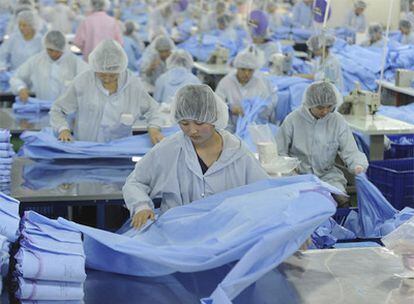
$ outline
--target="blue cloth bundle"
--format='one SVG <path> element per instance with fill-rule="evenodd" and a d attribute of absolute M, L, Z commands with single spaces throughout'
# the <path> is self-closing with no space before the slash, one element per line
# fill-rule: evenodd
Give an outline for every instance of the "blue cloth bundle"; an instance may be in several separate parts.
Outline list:
<path fill-rule="evenodd" d="M 83 299 L 83 284 L 86 278 L 85 267 L 85 257 L 80 233 L 63 226 L 56 221 L 48 219 L 32 211 L 25 213 L 20 226 L 20 247 L 15 256 L 16 264 L 14 275 L 18 278 L 19 288 L 16 295 L 19 299 L 34 300 L 79 300 Z"/>
<path fill-rule="evenodd" d="M 15 242 L 18 236 L 18 231 L 20 219 L 19 214 L 19 202 L 13 198 L 0 192 L 0 234 L 8 238 L 8 242 Z"/>
<path fill-rule="evenodd" d="M 276 120 L 280 122 L 284 120 L 286 116 L 301 105 L 302 99 L 304 92 L 309 85 L 313 81 L 299 77 L 279 76 L 268 76 L 267 78 L 271 83 L 273 87 L 277 88 L 277 93 L 278 97 L 276 111 Z"/>
<path fill-rule="evenodd" d="M 104 183 L 113 183 L 118 184 L 122 187 L 127 177 L 134 170 L 134 165 L 132 162 L 121 159 L 122 160 L 111 160 L 110 162 L 106 160 L 91 160 L 86 163 L 73 161 L 61 162 L 44 162 L 46 161 L 37 162 L 24 166 L 23 172 L 24 186 L 30 189 L 53 189 L 64 183 L 97 182 Z"/>
<path fill-rule="evenodd" d="M 58 140 L 51 129 L 45 129 L 39 132 L 26 131 L 19 137 L 25 142 L 18 153 L 19 156 L 37 159 L 64 159 L 111 158 L 131 158 L 132 156 L 143 155 L 151 149 L 152 145 L 148 134 L 133 136 L 115 140 L 105 143 L 77 141 L 66 143 Z M 171 128 L 163 129 L 162 132 L 166 137 L 176 132 L 177 126 Z"/>
<path fill-rule="evenodd" d="M 266 180 L 213 195 L 202 200 L 168 210 L 152 225 L 141 231 L 132 230 L 135 236 L 129 237 L 112 233 L 81 225 L 59 218 L 59 223 L 83 233 L 87 267 L 94 269 L 137 276 L 157 276 L 180 272 L 195 272 L 218 267 L 228 263 L 238 261 L 222 282 L 208 299 L 203 299 L 204 303 L 230 303 L 240 292 L 294 253 L 309 237 L 316 228 L 334 214 L 336 207 L 330 193 L 340 193 L 337 189 L 323 182 L 311 174 L 286 178 Z"/>
<path fill-rule="evenodd" d="M 15 113 L 33 113 L 48 112 L 50 109 L 52 105 L 53 101 L 49 101 L 43 100 L 37 98 L 29 97 L 29 98 L 26 102 L 22 102 L 19 97 L 15 97 L 15 101 L 12 105 L 12 108 Z"/>
<path fill-rule="evenodd" d="M 351 231 L 340 225 L 332 218 L 330 218 L 315 230 L 311 237 L 313 245 L 309 248 L 316 248 L 320 249 L 327 248 L 331 248 L 335 245 L 338 240 L 349 240 L 356 239 L 356 235 Z"/>

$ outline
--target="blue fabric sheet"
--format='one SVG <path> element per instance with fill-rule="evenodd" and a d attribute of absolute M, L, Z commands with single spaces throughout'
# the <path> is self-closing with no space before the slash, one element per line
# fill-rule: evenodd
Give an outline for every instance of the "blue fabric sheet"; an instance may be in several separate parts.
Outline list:
<path fill-rule="evenodd" d="M 19 213 L 19 202 L 13 198 L 0 192 L 0 234 L 6 236 L 9 241 L 13 242 L 17 239 L 18 235 L 18 229 L 20 220 Z"/>
<path fill-rule="evenodd" d="M 322 182 L 314 176 L 304 175 L 286 178 L 266 180 L 217 194 L 190 204 L 170 209 L 143 233 L 137 232 L 132 238 L 81 225 L 59 218 L 59 222 L 73 229 L 77 229 L 83 233 L 87 267 L 100 270 L 138 276 L 158 276 L 178 272 L 194 272 L 215 268 L 233 261 L 238 262 L 208 299 L 203 299 L 204 303 L 228 303 L 244 289 L 276 266 L 296 251 L 305 240 L 310 236 L 314 229 L 330 217 L 337 210 L 329 192 L 340 193 L 337 189 Z"/>
<path fill-rule="evenodd" d="M 93 142 L 77 141 L 66 143 L 59 141 L 54 134 L 51 129 L 45 129 L 39 132 L 26 131 L 19 137 L 25 142 L 18 153 L 19 156 L 37 159 L 64 159 L 70 158 L 74 159 L 99 158 L 130 158 L 137 155 L 143 155 L 151 149 L 152 145 L 148 134 L 133 136 L 111 141 L 107 143 L 99 143 Z M 177 127 L 167 128 L 161 131 L 166 137 L 178 131 Z"/>
<path fill-rule="evenodd" d="M 86 163 L 73 161 L 61 162 L 47 162 L 43 161 L 37 162 L 24 166 L 23 172 L 24 186 L 30 189 L 53 189 L 62 184 L 69 183 L 94 182 L 105 183 L 113 183 L 118 184 L 122 187 L 127 177 L 134 170 L 134 165 L 132 162 L 124 160 L 101 160 L 91 160 Z"/>
<path fill-rule="evenodd" d="M 12 105 L 12 108 L 15 113 L 37 113 L 49 111 L 51 107 L 53 102 L 52 101 L 48 101 L 42 100 L 36 98 L 30 97 L 29 98 L 27 102 L 22 102 L 19 97 L 15 97 L 15 101 Z"/>
<path fill-rule="evenodd" d="M 414 124 L 414 103 L 413 103 L 406 105 L 397 107 L 395 106 L 386 106 L 382 105 L 377 113 L 394 119 L 395 119 L 403 121 L 412 124 Z"/>
<path fill-rule="evenodd" d="M 317 228 L 314 232 L 311 237 L 313 245 L 309 248 L 316 248 L 320 249 L 327 248 L 331 248 L 335 245 L 338 240 L 349 240 L 356 239 L 356 235 L 353 232 L 338 224 L 334 219 L 331 218 L 325 222 Z"/>
<path fill-rule="evenodd" d="M 3 143 L 9 143 L 11 135 L 9 130 L 1 129 L 0 130 L 0 142 Z"/>
<path fill-rule="evenodd" d="M 273 88 L 274 87 L 277 88 L 278 99 L 277 103 L 276 112 L 276 120 L 280 122 L 284 120 L 286 116 L 301 105 L 302 99 L 304 92 L 309 85 L 313 81 L 302 78 L 297 77 L 277 76 L 270 76 L 266 78 L 271 82 Z"/>

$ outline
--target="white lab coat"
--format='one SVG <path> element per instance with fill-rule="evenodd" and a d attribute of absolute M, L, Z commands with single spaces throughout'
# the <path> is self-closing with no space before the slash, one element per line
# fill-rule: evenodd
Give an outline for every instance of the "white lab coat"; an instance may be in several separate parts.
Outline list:
<path fill-rule="evenodd" d="M 159 115 L 158 109 L 158 105 L 145 91 L 139 79 L 129 71 L 121 72 L 118 82 L 118 91 L 111 95 L 103 88 L 102 83 L 91 69 L 77 76 L 63 95 L 58 98 L 53 105 L 50 111 L 50 122 L 55 131 L 60 132 L 65 129 L 70 129 L 66 117 L 71 114 L 76 113 L 75 121 L 74 136 L 76 140 L 87 141 L 104 142 L 132 135 L 132 126 L 141 117 L 145 116 L 149 127 L 160 127 L 163 122 Z"/>
<path fill-rule="evenodd" d="M 176 92 L 181 88 L 186 85 L 191 84 L 199 84 L 201 83 L 199 79 L 187 69 L 183 67 L 176 67 L 169 70 L 158 78 L 155 85 L 154 98 L 157 102 L 170 104 L 173 102 Z"/>
<path fill-rule="evenodd" d="M 32 56 L 38 53 L 43 50 L 42 38 L 39 34 L 35 34 L 35 35 L 32 39 L 28 41 L 24 40 L 23 36 L 21 34 L 19 30 L 10 35 L 9 39 L 4 41 L 0 48 L 0 68 L 8 68 L 13 71 L 15 70 L 28 59 Z"/>
<path fill-rule="evenodd" d="M 241 140 L 226 131 L 219 131 L 223 139 L 223 150 L 218 160 L 203 174 L 194 148 L 190 139 L 180 131 L 156 145 L 137 163 L 135 169 L 127 179 L 123 189 L 124 200 L 132 216 L 141 210 L 153 208 L 152 199 L 158 197 L 162 198 L 161 209 L 162 213 L 173 207 L 188 204 L 194 201 L 213 194 L 255 182 L 267 178 L 268 176 L 254 157 Z"/>
<path fill-rule="evenodd" d="M 366 23 L 366 19 L 364 14 L 360 14 L 359 16 L 355 14 L 355 10 L 352 10 L 347 13 L 345 21 L 344 26 L 354 30 L 355 31 L 361 33 L 365 32 L 367 24 Z"/>
<path fill-rule="evenodd" d="M 53 101 L 64 92 L 72 80 L 80 73 L 88 69 L 88 65 L 84 61 L 67 50 L 57 61 L 53 61 L 49 56 L 45 50 L 31 57 L 17 69 L 10 81 L 11 90 L 13 94 L 17 95 L 21 89 L 26 88 L 35 94 L 38 99 Z"/>
<path fill-rule="evenodd" d="M 230 109 L 235 106 L 242 106 L 241 103 L 244 99 L 250 99 L 257 98 L 266 99 L 271 98 L 272 100 L 268 108 L 263 115 L 268 117 L 270 122 L 274 122 L 275 116 L 275 111 L 277 100 L 277 91 L 271 86 L 270 82 L 261 75 L 260 72 L 255 72 L 249 82 L 242 86 L 236 76 L 236 71 L 234 71 L 224 77 L 217 85 L 216 92 L 226 103 Z M 234 132 L 238 117 L 234 115 L 229 115 L 229 124 L 228 129 Z"/>
<path fill-rule="evenodd" d="M 344 91 L 344 83 L 342 70 L 341 65 L 338 59 L 333 54 L 329 53 L 329 54 L 321 64 L 321 58 L 318 58 L 315 63 L 315 71 L 314 69 L 315 76 L 315 80 L 322 80 L 327 79 L 333 83 L 341 93 Z"/>
<path fill-rule="evenodd" d="M 301 162 L 299 166 L 299 174 L 314 174 L 324 181 L 332 185 L 345 192 L 345 187 L 347 182 L 342 172 L 335 165 L 335 158 L 338 153 L 348 168 L 352 172 L 358 164 L 366 169 L 368 166 L 366 155 L 359 151 L 356 144 L 351 131 L 347 123 L 340 113 L 333 112 L 321 119 L 314 118 L 307 107 L 302 106 L 287 116 L 276 136 L 278 151 L 280 156 L 286 156 L 297 157 Z"/>

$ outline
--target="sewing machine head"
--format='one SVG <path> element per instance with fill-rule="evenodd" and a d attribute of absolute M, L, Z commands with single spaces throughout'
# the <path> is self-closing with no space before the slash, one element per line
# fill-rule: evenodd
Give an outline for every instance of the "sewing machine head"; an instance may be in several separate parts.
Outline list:
<path fill-rule="evenodd" d="M 358 84 L 357 82 L 355 90 L 350 93 L 349 95 L 344 97 L 344 103 L 349 103 L 351 108 L 349 115 L 362 116 L 375 115 L 381 105 L 380 101 L 380 97 L 378 93 L 371 92 L 369 91 L 361 90 L 359 82 Z"/>

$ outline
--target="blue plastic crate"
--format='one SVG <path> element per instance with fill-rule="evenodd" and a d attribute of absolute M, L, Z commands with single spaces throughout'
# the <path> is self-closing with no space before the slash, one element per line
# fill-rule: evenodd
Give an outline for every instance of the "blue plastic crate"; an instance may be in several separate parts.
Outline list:
<path fill-rule="evenodd" d="M 374 161 L 370 163 L 368 170 L 368 176 L 371 181 L 382 193 L 387 199 L 396 209 L 400 210 L 407 206 L 414 208 L 414 158 L 405 158 L 403 159 L 391 159 L 380 161 Z"/>
<path fill-rule="evenodd" d="M 391 149 L 387 151 L 385 151 L 384 156 L 386 159 L 390 159 L 409 158 L 414 157 L 414 134 L 406 134 L 404 135 L 392 135 L 388 136 L 391 142 Z M 405 143 L 400 143 L 400 139 L 404 138 Z"/>

